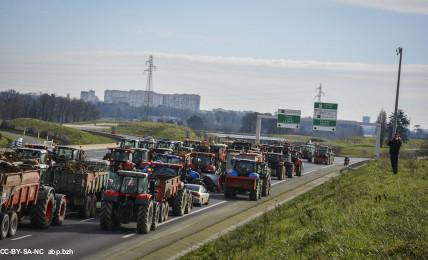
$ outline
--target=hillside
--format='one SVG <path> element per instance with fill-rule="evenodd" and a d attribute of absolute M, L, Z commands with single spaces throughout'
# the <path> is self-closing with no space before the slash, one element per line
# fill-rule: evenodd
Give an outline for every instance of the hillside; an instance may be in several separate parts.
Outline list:
<path fill-rule="evenodd" d="M 65 127 L 59 124 L 55 123 L 48 122 L 40 120 L 27 118 L 20 118 L 12 120 L 7 120 L 3 121 L 1 125 L 3 130 L 12 131 L 21 134 L 23 134 L 25 128 L 26 135 L 34 136 L 37 137 L 39 133 L 41 138 L 46 139 L 46 136 L 49 136 L 49 139 L 53 139 L 55 143 L 64 144 L 90 144 L 107 143 L 111 143 L 115 142 L 113 139 L 90 134 L 86 132 L 68 127 Z"/>

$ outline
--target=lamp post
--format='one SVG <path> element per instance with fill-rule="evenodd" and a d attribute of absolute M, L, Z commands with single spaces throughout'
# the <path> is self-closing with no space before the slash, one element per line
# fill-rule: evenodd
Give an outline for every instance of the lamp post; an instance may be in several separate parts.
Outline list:
<path fill-rule="evenodd" d="M 400 47 L 398 47 L 396 51 L 397 55 L 399 55 L 400 56 L 399 61 L 398 78 L 397 82 L 396 97 L 395 103 L 394 118 L 392 135 L 393 135 L 397 132 L 397 128 L 398 106 L 399 90 L 400 82 L 401 70 L 402 54 L 402 50 L 404 50 Z"/>

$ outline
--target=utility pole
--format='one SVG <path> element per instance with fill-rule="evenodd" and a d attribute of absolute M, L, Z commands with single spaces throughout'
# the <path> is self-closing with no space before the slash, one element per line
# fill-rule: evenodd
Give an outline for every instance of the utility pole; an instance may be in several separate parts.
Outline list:
<path fill-rule="evenodd" d="M 314 97 L 317 98 L 319 103 L 321 103 L 321 98 L 323 94 L 325 97 L 325 92 L 322 91 L 322 84 L 320 83 L 319 87 L 316 88 L 317 92 L 317 95 Z"/>
<path fill-rule="evenodd" d="M 153 105 L 152 94 L 153 96 L 153 78 L 152 80 L 153 71 L 155 71 L 157 67 L 153 64 L 153 57 L 151 54 L 146 62 L 146 68 L 143 73 L 147 73 L 147 79 L 145 95 L 144 100 L 144 105 L 147 111 L 150 106 Z"/>
<path fill-rule="evenodd" d="M 394 119 L 392 135 L 394 135 L 397 131 L 397 126 L 398 108 L 399 91 L 400 81 L 401 72 L 402 54 L 402 47 L 398 47 L 396 51 L 396 55 L 399 55 L 399 63 L 398 76 L 396 94 L 395 106 L 394 115 Z"/>

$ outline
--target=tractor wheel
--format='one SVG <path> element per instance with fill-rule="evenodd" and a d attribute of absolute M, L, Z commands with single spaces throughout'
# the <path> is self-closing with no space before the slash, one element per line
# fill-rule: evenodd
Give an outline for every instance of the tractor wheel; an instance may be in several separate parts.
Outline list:
<path fill-rule="evenodd" d="M 31 222 L 31 224 L 35 227 L 44 229 L 49 227 L 51 224 L 53 219 L 54 211 L 54 205 L 55 203 L 54 196 L 53 192 L 48 193 L 45 198 L 38 200 L 36 205 L 33 208 L 30 216 Z"/>
<path fill-rule="evenodd" d="M 279 166 L 276 171 L 276 176 L 278 180 L 283 180 L 284 178 L 284 166 Z"/>
<path fill-rule="evenodd" d="M 233 198 L 234 196 L 234 192 L 233 188 L 225 187 L 224 188 L 224 197 L 227 198 Z"/>
<path fill-rule="evenodd" d="M 293 165 L 289 165 L 286 167 L 287 177 L 288 178 L 292 178 L 293 174 Z"/>
<path fill-rule="evenodd" d="M 91 212 L 91 207 L 92 199 L 90 195 L 86 196 L 84 200 L 84 204 L 80 207 L 80 209 L 79 213 L 81 218 L 86 218 L 84 219 L 90 218 Z"/>
<path fill-rule="evenodd" d="M 302 176 L 303 167 L 303 163 L 302 163 L 297 167 L 296 172 L 296 176 Z"/>
<path fill-rule="evenodd" d="M 55 198 L 56 206 L 52 222 L 52 225 L 62 225 L 63 222 L 65 218 L 66 208 L 66 200 L 65 196 L 61 195 L 56 195 Z"/>
<path fill-rule="evenodd" d="M 191 210 L 193 204 L 191 200 L 193 200 L 192 195 L 190 193 L 186 193 L 186 198 L 185 202 L 186 200 L 185 212 L 183 213 L 188 214 L 189 214 Z"/>
<path fill-rule="evenodd" d="M 8 234 L 10 225 L 10 221 L 9 216 L 8 214 L 2 214 L 4 213 L 0 214 L 0 240 L 2 240 L 6 238 Z"/>
<path fill-rule="evenodd" d="M 260 189 L 261 189 L 260 185 L 261 187 L 261 182 L 262 181 L 258 180 L 256 185 L 256 189 L 251 191 L 250 192 L 250 200 L 256 201 L 260 198 L 261 194 Z"/>
<path fill-rule="evenodd" d="M 137 222 L 137 233 L 142 234 L 147 234 L 150 230 L 152 225 L 153 215 L 153 204 L 151 200 L 146 203 L 138 207 Z"/>
<path fill-rule="evenodd" d="M 269 178 L 267 178 L 263 180 L 262 185 L 262 196 L 264 197 L 268 195 L 269 182 Z"/>
<path fill-rule="evenodd" d="M 159 220 L 161 214 L 160 213 L 161 207 L 161 203 L 157 202 L 154 202 L 153 205 L 153 215 L 152 219 L 151 230 L 156 230 L 158 226 Z"/>
<path fill-rule="evenodd" d="M 110 230 L 120 225 L 119 217 L 113 203 L 111 202 L 102 202 L 100 218 L 100 225 L 103 230 Z"/>
<path fill-rule="evenodd" d="M 172 206 L 173 214 L 176 216 L 180 216 L 184 215 L 184 213 L 186 206 L 186 200 L 185 191 L 183 190 L 179 190 L 181 191 L 178 191 L 175 197 L 174 197 Z"/>
<path fill-rule="evenodd" d="M 262 196 L 268 196 L 270 195 L 271 181 L 271 177 L 269 177 L 263 181 L 262 190 Z"/>
<path fill-rule="evenodd" d="M 91 202 L 90 213 L 90 217 L 93 217 L 91 218 L 95 217 L 96 213 L 96 210 L 97 198 L 95 194 L 94 193 L 91 197 Z"/>
<path fill-rule="evenodd" d="M 10 237 L 16 236 L 15 235 L 17 231 L 18 223 L 18 216 L 16 212 L 14 211 L 12 211 L 9 215 L 9 222 L 10 222 L 8 234 L 7 236 Z"/>
<path fill-rule="evenodd" d="M 165 201 L 163 205 L 164 207 L 164 220 L 162 221 L 167 221 L 169 216 L 169 204 L 167 200 L 166 203 Z"/>

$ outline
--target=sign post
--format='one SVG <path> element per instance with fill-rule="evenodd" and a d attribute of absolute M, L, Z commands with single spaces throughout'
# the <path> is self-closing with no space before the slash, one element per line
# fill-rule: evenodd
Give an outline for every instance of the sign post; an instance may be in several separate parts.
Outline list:
<path fill-rule="evenodd" d="M 277 120 L 277 127 L 298 129 L 300 127 L 301 115 L 301 111 L 299 110 L 278 109 Z"/>
<path fill-rule="evenodd" d="M 336 103 L 327 103 L 315 102 L 314 107 L 313 126 L 313 130 L 326 131 L 336 131 L 337 117 L 337 112 L 338 104 Z"/>

